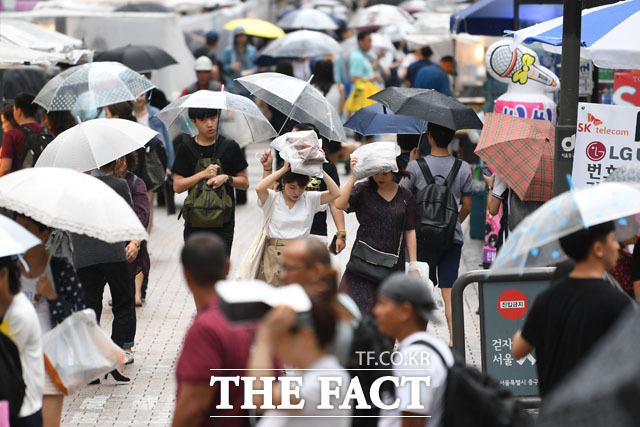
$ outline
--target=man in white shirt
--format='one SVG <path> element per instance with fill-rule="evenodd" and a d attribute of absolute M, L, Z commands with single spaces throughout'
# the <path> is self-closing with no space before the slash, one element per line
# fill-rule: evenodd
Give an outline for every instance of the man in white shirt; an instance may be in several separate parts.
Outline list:
<path fill-rule="evenodd" d="M 397 416 L 381 418 L 378 426 L 391 427 L 437 427 L 441 425 L 444 406 L 444 397 L 448 367 L 453 365 L 454 358 L 446 343 L 426 332 L 428 321 L 439 323 L 439 319 L 435 316 L 436 306 L 432 293 L 421 279 L 415 276 L 395 273 L 383 282 L 379 288 L 377 304 L 372 311 L 377 320 L 380 332 L 396 339 L 399 343 L 399 349 L 391 355 L 389 359 L 393 367 L 393 375 L 398 378 L 400 387 L 396 387 L 395 397 L 387 404 L 393 403 L 394 399 L 400 405 L 395 409 L 380 412 L 386 416 Z M 413 396 L 412 383 L 419 383 L 419 405 L 413 405 L 416 396 Z M 433 345 L 446 361 L 446 367 L 440 356 L 425 343 Z"/>

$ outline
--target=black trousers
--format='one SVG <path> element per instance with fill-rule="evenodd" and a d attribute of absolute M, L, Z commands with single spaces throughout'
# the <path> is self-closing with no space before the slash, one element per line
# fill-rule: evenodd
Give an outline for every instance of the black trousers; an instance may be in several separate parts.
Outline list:
<path fill-rule="evenodd" d="M 193 233 L 198 232 L 208 232 L 213 233 L 220 237 L 224 241 L 226 248 L 228 257 L 229 255 L 230 257 L 234 234 L 235 222 L 233 221 L 223 225 L 223 227 L 217 228 L 200 228 L 192 227 L 189 222 L 185 221 L 185 226 L 183 234 L 185 242 L 189 236 Z"/>
<path fill-rule="evenodd" d="M 101 318 L 103 293 L 105 284 L 109 284 L 112 297 L 112 309 L 114 317 L 112 325 L 112 340 L 122 348 L 130 348 L 134 345 L 135 329 L 135 321 L 132 322 L 132 316 L 135 316 L 134 297 L 131 291 L 127 262 L 121 262 L 97 264 L 78 269 L 77 272 L 84 289 L 86 306 L 94 310 L 99 324 Z"/>

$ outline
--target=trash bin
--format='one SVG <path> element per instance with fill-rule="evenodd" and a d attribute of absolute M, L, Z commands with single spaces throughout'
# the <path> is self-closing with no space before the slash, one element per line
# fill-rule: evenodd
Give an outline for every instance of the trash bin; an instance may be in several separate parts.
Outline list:
<path fill-rule="evenodd" d="M 473 181 L 472 202 L 470 217 L 470 236 L 474 239 L 484 239 L 485 237 L 487 192 L 486 194 L 484 181 L 475 180 Z"/>

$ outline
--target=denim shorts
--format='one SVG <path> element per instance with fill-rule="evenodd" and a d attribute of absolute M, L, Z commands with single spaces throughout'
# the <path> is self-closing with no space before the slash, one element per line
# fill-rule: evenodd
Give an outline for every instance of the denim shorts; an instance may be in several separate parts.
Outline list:
<path fill-rule="evenodd" d="M 417 255 L 418 261 L 429 263 L 429 276 L 434 285 L 444 288 L 451 288 L 458 277 L 461 254 L 462 244 L 455 242 L 452 246 L 442 251 L 435 250 L 430 248 L 425 248 L 418 246 L 417 251 Z"/>

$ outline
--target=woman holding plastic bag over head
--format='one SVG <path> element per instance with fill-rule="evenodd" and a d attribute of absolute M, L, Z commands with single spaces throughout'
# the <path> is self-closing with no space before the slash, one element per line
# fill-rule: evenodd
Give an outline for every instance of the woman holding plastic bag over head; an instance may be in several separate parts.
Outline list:
<path fill-rule="evenodd" d="M 327 204 L 335 200 L 340 195 L 340 190 L 330 176 L 322 171 L 322 176 L 327 186 L 327 191 L 321 192 L 309 192 L 305 190 L 311 176 L 292 172 L 289 163 L 285 161 L 284 166 L 274 173 L 266 177 L 256 185 L 259 206 L 263 209 L 266 219 L 265 232 L 267 240 L 264 249 L 261 264 L 258 270 L 258 278 L 276 286 L 281 284 L 279 277 L 280 259 L 281 251 L 288 241 L 308 236 L 312 226 L 314 214 L 322 209 Z M 271 189 L 275 183 L 279 183 L 279 192 Z M 321 172 L 321 163 L 318 163 Z"/>
<path fill-rule="evenodd" d="M 410 191 L 404 189 L 394 182 L 394 176 L 408 174 L 404 171 L 399 171 L 395 162 L 395 150 L 389 150 L 388 143 L 377 142 L 361 148 L 367 148 L 362 159 L 357 156 L 363 151 L 356 150 L 351 157 L 351 165 L 352 175 L 342 189 L 340 196 L 335 202 L 335 206 L 348 212 L 355 212 L 359 225 L 354 245 L 341 284 L 345 292 L 354 299 L 363 314 L 371 314 L 377 299 L 377 289 L 381 281 L 393 272 L 405 270 L 405 248 L 410 262 L 417 262 L 415 229 L 416 221 L 416 208 L 414 198 Z M 365 181 L 356 184 L 357 176 L 369 178 Z"/>

